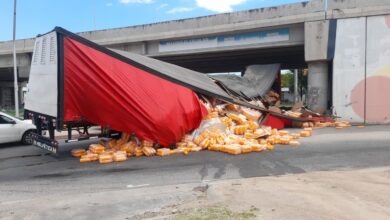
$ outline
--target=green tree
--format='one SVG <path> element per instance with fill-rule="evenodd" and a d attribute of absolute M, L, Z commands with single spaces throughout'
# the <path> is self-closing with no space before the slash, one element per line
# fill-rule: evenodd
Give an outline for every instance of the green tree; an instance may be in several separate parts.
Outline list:
<path fill-rule="evenodd" d="M 298 93 L 301 98 L 305 94 L 307 94 L 307 86 L 308 82 L 307 78 L 307 71 L 306 69 L 306 74 L 304 69 L 298 69 Z M 289 88 L 290 93 L 294 93 L 294 70 L 292 69 L 287 72 L 283 73 L 281 76 L 281 87 Z"/>
<path fill-rule="evenodd" d="M 290 69 L 290 71 L 282 74 L 281 77 L 281 87 L 284 88 L 289 88 L 289 91 L 292 92 L 294 91 L 294 75 L 291 71 Z"/>

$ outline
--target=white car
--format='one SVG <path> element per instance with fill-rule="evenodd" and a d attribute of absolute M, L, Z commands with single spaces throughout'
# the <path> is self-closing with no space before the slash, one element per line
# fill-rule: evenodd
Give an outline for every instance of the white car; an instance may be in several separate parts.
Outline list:
<path fill-rule="evenodd" d="M 32 120 L 23 120 L 13 117 L 2 112 L 0 112 L 0 144 L 4 143 L 15 142 L 21 142 L 24 144 L 30 144 L 32 143 L 32 139 L 31 134 L 36 131 L 36 126 L 32 124 Z"/>

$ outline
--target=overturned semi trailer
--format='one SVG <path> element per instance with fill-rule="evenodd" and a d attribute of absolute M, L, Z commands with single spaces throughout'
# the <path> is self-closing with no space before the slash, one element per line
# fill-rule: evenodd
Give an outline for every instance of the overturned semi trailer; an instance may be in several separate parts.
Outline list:
<path fill-rule="evenodd" d="M 105 130 L 111 130 L 129 133 L 146 140 L 165 146 L 178 142 L 182 136 L 198 127 L 203 117 L 207 114 L 207 110 L 199 100 L 198 94 L 254 108 L 267 113 L 267 110 L 230 96 L 211 79 L 207 75 L 140 55 L 106 48 L 81 37 L 57 26 L 52 32 L 38 36 L 35 43 L 25 104 L 25 118 L 31 118 L 37 127 L 38 133 L 33 137 L 35 145 L 57 154 L 59 144 L 55 137 L 55 131 L 68 130 L 68 141 L 73 141 L 71 133 L 73 128 L 95 125 L 101 126 Z M 43 136 L 42 130 L 48 130 L 49 135 Z M 91 137 L 87 136 L 78 140 Z"/>

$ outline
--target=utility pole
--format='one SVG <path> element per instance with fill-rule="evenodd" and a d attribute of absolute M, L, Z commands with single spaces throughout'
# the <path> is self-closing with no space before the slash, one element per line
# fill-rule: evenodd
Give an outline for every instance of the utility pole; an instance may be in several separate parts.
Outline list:
<path fill-rule="evenodd" d="M 19 97 L 18 88 L 17 67 L 16 48 L 16 41 L 15 43 L 16 37 L 16 8 L 17 2 L 18 1 L 14 0 L 14 5 L 13 30 L 13 54 L 14 72 L 14 88 L 15 106 L 15 117 L 19 118 Z"/>
<path fill-rule="evenodd" d="M 295 102 L 298 102 L 299 101 L 298 88 L 298 69 L 295 69 L 294 74 L 294 92 Z"/>
<path fill-rule="evenodd" d="M 93 0 L 93 28 L 95 32 L 96 30 L 96 0 Z"/>

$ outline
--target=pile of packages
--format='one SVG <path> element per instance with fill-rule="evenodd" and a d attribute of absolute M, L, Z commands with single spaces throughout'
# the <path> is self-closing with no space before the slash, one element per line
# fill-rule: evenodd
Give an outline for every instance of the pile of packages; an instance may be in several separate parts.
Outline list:
<path fill-rule="evenodd" d="M 281 106 L 281 102 L 279 94 L 271 90 L 262 98 L 261 104 L 255 103 L 251 103 L 259 106 L 267 108 L 271 112 L 280 114 L 288 116 L 292 118 L 299 118 L 304 119 L 319 118 L 326 119 L 319 114 L 308 109 L 304 106 L 303 102 L 296 102 L 290 110 L 285 110 Z M 331 117 L 328 117 L 329 121 L 333 122 L 324 122 L 318 121 L 306 122 L 302 122 L 294 121 L 293 127 L 297 128 L 320 127 L 339 127 L 333 121 Z M 346 126 L 339 126 L 341 127 L 347 127 L 349 123 L 347 122 L 340 123 Z"/>
<path fill-rule="evenodd" d="M 226 104 L 212 108 L 208 105 L 209 114 L 204 119 L 198 129 L 184 136 L 181 141 L 170 147 L 162 147 L 155 143 L 145 140 L 140 141 L 133 135 L 123 133 L 120 139 L 113 139 L 106 141 L 101 141 L 97 144 L 93 144 L 89 146 L 88 150 L 82 149 L 73 149 L 71 152 L 73 156 L 80 158 L 80 162 L 88 162 L 97 161 L 102 164 L 107 163 L 125 161 L 130 157 L 153 156 L 167 156 L 175 154 L 182 154 L 186 155 L 190 153 L 205 150 L 222 152 L 235 155 L 239 154 L 272 150 L 276 144 L 297 146 L 301 144 L 296 140 L 302 137 L 308 137 L 312 135 L 312 129 L 308 127 L 298 134 L 290 133 L 288 131 L 272 129 L 268 127 L 261 126 L 257 123 L 262 114 L 258 111 L 231 104 Z"/>

